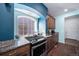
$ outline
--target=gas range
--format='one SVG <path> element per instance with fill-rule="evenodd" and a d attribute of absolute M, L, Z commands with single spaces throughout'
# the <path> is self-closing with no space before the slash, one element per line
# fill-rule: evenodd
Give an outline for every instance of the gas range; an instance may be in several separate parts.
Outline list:
<path fill-rule="evenodd" d="M 46 54 L 45 49 L 46 51 L 46 45 L 47 39 L 46 41 L 45 37 L 41 36 L 33 36 L 29 37 L 25 37 L 31 44 L 31 55 L 34 56 L 38 56 Z"/>
<path fill-rule="evenodd" d="M 42 36 L 32 36 L 28 37 L 24 37 L 32 44 L 34 44 L 42 40 L 44 40 L 44 37 Z"/>

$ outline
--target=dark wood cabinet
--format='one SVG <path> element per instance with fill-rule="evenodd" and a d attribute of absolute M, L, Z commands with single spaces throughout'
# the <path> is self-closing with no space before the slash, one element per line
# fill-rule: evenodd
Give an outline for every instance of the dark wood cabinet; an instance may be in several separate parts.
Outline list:
<path fill-rule="evenodd" d="M 22 46 L 11 50 L 3 53 L 2 52 L 1 56 L 29 56 L 30 54 L 30 44 L 28 44 L 23 46 Z"/>
<path fill-rule="evenodd" d="M 47 52 L 49 52 L 58 42 L 58 33 L 54 33 L 52 36 L 48 37 L 47 38 Z"/>
<path fill-rule="evenodd" d="M 47 21 L 48 29 L 55 29 L 55 18 L 49 15 L 48 16 Z"/>

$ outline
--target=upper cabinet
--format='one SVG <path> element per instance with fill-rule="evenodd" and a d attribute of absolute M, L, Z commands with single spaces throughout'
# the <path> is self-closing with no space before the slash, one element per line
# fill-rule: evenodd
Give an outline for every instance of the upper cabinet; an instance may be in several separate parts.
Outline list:
<path fill-rule="evenodd" d="M 55 18 L 49 15 L 48 14 L 47 21 L 48 29 L 55 29 Z"/>

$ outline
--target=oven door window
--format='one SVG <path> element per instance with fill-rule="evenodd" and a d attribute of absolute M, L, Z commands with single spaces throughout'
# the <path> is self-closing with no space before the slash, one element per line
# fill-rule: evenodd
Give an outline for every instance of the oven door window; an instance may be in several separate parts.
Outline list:
<path fill-rule="evenodd" d="M 45 51 L 46 47 L 46 44 L 43 44 L 33 49 L 33 54 L 34 56 L 38 56 L 42 55 Z"/>

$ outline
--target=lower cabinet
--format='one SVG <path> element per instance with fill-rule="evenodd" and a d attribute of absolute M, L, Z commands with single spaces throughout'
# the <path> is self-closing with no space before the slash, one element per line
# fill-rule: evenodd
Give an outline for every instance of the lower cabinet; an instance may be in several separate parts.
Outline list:
<path fill-rule="evenodd" d="M 30 44 L 26 45 L 25 45 L 12 50 L 6 52 L 1 55 L 2 56 L 29 56 L 30 54 Z"/>
<path fill-rule="evenodd" d="M 47 38 L 47 52 L 49 52 L 58 42 L 58 33 L 54 33 L 52 36 L 48 37 Z"/>

